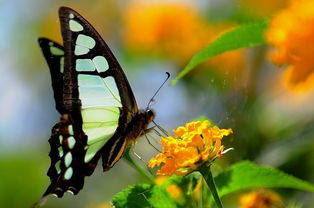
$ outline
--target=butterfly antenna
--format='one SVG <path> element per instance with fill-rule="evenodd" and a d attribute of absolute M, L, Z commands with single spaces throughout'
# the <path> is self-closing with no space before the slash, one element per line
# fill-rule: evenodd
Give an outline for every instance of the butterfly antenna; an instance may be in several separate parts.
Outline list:
<path fill-rule="evenodd" d="M 170 77 L 170 73 L 168 72 L 166 72 L 167 77 L 166 78 L 159 88 L 157 90 L 150 100 L 149 101 L 147 106 L 146 111 L 149 109 L 151 104 L 154 100 L 154 99 L 160 90 L 164 85 Z"/>

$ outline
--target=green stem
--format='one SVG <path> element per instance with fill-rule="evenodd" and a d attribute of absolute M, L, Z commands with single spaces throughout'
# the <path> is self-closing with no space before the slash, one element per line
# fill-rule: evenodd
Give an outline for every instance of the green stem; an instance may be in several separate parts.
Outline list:
<path fill-rule="evenodd" d="M 216 204 L 218 208 L 223 208 L 223 206 L 218 194 L 214 180 L 211 172 L 210 167 L 201 167 L 200 166 L 199 171 L 202 175 L 206 182 L 212 194 Z"/>
<path fill-rule="evenodd" d="M 128 163 L 131 167 L 132 167 L 141 175 L 147 180 L 151 183 L 153 184 L 155 183 L 153 179 L 150 175 L 146 174 L 148 173 L 136 163 L 135 163 L 130 154 L 131 150 L 131 147 L 128 147 L 125 152 L 123 157 Z"/>

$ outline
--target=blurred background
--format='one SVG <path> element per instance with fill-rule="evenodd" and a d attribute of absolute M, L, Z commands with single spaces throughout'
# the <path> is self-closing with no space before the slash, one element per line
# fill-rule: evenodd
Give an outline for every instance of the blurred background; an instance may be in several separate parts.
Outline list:
<path fill-rule="evenodd" d="M 149 100 L 166 77 L 165 72 L 170 72 L 173 78 L 188 62 L 192 55 L 218 37 L 222 33 L 242 24 L 265 18 L 271 19 L 290 5 L 284 0 L 186 0 L 160 1 L 128 0 L 68 0 L 70 1 L 0 0 L 0 57 L 0 154 L 0 207 L 28 207 L 39 198 L 49 184 L 49 179 L 46 175 L 50 162 L 48 155 L 51 128 L 60 118 L 55 109 L 49 71 L 37 42 L 37 37 L 46 37 L 61 42 L 60 28 L 57 14 L 59 6 L 68 6 L 76 10 L 92 23 L 115 54 L 128 78 L 140 108 L 145 108 Z M 168 131 L 203 115 L 222 128 L 232 128 L 235 133 L 224 141 L 224 146 L 236 148 L 217 162 L 214 169 L 216 173 L 241 160 L 252 160 L 259 164 L 272 166 L 307 181 L 314 182 L 314 80 L 311 72 L 297 73 L 285 66 L 279 67 L 272 64 L 271 49 L 268 45 L 254 48 L 237 50 L 214 57 L 196 68 L 174 86 L 165 86 L 160 92 L 153 107 L 157 113 L 156 121 Z M 147 182 L 122 160 L 113 168 L 104 174 L 98 167 L 91 178 L 86 178 L 84 188 L 77 197 L 66 193 L 63 199 L 49 198 L 45 207 L 85 207 L 89 208 L 105 207 L 114 195 L 129 185 Z M 286 202 L 297 202 L 308 208 L 314 203 L 314 194 L 291 190 L 276 190 Z M 147 161 L 156 153 L 153 148 L 142 138 L 135 147 L 135 151 Z M 228 207 L 239 207 L 240 193 L 224 199 Z M 155 135 L 154 143 L 158 143 L 158 139 Z"/>

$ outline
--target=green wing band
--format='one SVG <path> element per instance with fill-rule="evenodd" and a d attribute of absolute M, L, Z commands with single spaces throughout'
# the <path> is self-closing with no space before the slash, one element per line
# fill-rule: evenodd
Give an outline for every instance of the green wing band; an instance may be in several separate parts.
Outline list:
<path fill-rule="evenodd" d="M 88 142 L 87 151 L 85 157 L 85 163 L 89 162 L 94 156 L 114 134 L 118 127 L 118 123 L 120 115 L 120 111 L 118 107 L 98 107 L 96 108 L 90 108 L 82 109 L 81 113 L 83 121 L 83 130 L 88 137 Z"/>

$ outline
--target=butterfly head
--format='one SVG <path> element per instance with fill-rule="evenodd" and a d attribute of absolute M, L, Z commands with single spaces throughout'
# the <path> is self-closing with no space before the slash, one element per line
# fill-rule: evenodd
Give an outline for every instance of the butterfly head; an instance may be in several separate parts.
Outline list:
<path fill-rule="evenodd" d="M 149 123 L 153 121 L 155 117 L 156 114 L 154 110 L 150 109 L 148 109 L 145 111 L 145 115 L 146 119 L 145 120 Z"/>

